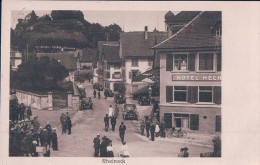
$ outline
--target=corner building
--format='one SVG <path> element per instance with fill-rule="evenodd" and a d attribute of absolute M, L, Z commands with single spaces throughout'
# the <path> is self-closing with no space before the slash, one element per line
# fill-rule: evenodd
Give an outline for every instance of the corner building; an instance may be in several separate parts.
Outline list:
<path fill-rule="evenodd" d="M 180 30 L 172 36 L 166 40 L 153 47 L 158 53 L 160 57 L 160 118 L 165 121 L 166 127 L 167 128 L 175 127 L 192 132 L 205 133 L 215 133 L 221 131 L 221 12 L 217 12 L 213 11 L 209 12 L 205 11 L 206 12 L 200 12 L 188 23 Z"/>

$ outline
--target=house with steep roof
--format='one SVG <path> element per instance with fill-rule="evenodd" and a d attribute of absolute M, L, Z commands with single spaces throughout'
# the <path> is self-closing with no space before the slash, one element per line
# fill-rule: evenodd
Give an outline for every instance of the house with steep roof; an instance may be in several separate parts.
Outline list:
<path fill-rule="evenodd" d="M 47 56 L 51 59 L 53 58 L 55 59 L 63 65 L 64 65 L 67 70 L 69 71 L 69 75 L 66 79 L 67 81 L 71 81 L 74 82 L 75 72 L 77 69 L 77 57 L 75 57 L 75 53 L 73 52 L 64 52 L 60 53 L 36 53 L 36 55 L 38 58 L 42 57 Z"/>
<path fill-rule="evenodd" d="M 119 56 L 119 43 L 117 42 L 111 42 L 99 41 L 98 44 L 98 62 L 97 66 L 98 78 L 98 83 L 104 86 L 104 88 L 107 88 L 113 90 L 111 91 L 116 91 L 118 83 L 122 81 L 122 72 L 121 68 L 122 62 Z"/>
<path fill-rule="evenodd" d="M 221 12 L 215 11 L 206 11 L 202 12 L 198 12 L 196 16 L 194 17 L 177 32 L 168 39 L 163 41 L 152 48 L 158 52 L 160 59 L 160 119 L 165 122 L 167 128 L 175 127 L 190 132 L 211 133 L 215 134 L 221 131 Z M 195 14 L 193 11 L 191 15 Z"/>
<path fill-rule="evenodd" d="M 123 69 L 123 80 L 126 84 L 127 91 L 127 95 L 129 95 L 137 91 L 139 86 L 135 84 L 133 86 L 133 80 L 140 74 L 152 69 L 154 64 L 154 60 L 156 55 L 156 51 L 149 49 L 167 38 L 167 33 L 165 32 L 160 32 L 156 31 L 152 32 L 148 32 L 148 27 L 146 26 L 144 31 L 142 32 L 125 32 L 121 34 L 120 39 L 120 57 L 122 58 L 123 62 L 122 71 Z"/>
<path fill-rule="evenodd" d="M 97 51 L 93 49 L 82 49 L 84 50 L 76 51 L 77 53 L 77 69 L 81 70 L 82 69 L 86 68 L 87 69 L 91 69 L 93 68 L 93 64 L 95 64 L 97 60 Z"/>

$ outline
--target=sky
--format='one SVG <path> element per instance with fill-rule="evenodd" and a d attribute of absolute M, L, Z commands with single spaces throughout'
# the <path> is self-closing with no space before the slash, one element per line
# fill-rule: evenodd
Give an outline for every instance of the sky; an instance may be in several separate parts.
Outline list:
<path fill-rule="evenodd" d="M 117 24 L 126 32 L 133 31 L 144 31 L 144 27 L 148 25 L 148 31 L 153 31 L 155 28 L 160 31 L 165 31 L 165 28 L 164 17 L 167 12 L 168 11 L 82 11 L 84 15 L 85 20 L 86 20 L 91 23 L 99 23 L 104 26 L 105 26 L 116 23 Z M 11 28 L 12 26 L 13 30 L 18 22 L 17 19 L 22 18 L 23 18 L 32 11 L 27 10 L 23 10 L 21 11 L 12 11 L 12 17 Z M 39 11 L 35 10 L 36 15 L 38 16 L 42 16 L 46 14 L 50 15 L 51 11 L 49 10 Z M 172 13 L 176 14 L 179 12 L 174 12 Z"/>

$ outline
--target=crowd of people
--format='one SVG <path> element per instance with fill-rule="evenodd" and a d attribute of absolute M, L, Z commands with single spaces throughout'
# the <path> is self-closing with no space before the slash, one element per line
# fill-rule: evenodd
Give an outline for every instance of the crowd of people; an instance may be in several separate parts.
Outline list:
<path fill-rule="evenodd" d="M 26 118 L 30 120 L 30 119 L 32 115 L 31 107 L 30 106 L 26 108 L 24 104 L 23 103 L 19 104 L 18 103 L 17 97 L 16 99 L 10 100 L 10 111 L 9 116 L 10 114 L 9 118 L 10 120 L 18 122 L 20 120 L 25 120 Z"/>

